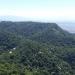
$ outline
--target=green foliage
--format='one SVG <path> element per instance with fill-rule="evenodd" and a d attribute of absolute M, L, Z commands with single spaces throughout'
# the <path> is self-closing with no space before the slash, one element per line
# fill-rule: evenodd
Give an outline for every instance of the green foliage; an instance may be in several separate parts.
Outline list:
<path fill-rule="evenodd" d="M 6 22 L 2 21 L 4 22 L 0 22 L 0 75 L 75 75 L 74 69 L 75 71 L 75 38 L 69 33 L 65 31 L 64 31 L 54 23 L 46 23 L 28 22 Z"/>

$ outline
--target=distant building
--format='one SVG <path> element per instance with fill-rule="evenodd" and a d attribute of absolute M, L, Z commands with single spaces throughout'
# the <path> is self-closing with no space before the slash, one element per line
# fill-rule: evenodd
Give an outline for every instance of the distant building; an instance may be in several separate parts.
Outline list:
<path fill-rule="evenodd" d="M 17 48 L 15 47 L 12 49 L 15 50 Z"/>
<path fill-rule="evenodd" d="M 9 51 L 10 55 L 12 52 L 13 51 Z"/>

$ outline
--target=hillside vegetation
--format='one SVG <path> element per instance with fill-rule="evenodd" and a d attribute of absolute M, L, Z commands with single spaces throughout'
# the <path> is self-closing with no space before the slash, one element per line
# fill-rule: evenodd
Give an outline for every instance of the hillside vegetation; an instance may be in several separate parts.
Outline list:
<path fill-rule="evenodd" d="M 75 75 L 75 39 L 74 35 L 71 34 L 66 31 L 65 31 L 59 27 L 56 23 L 48 23 L 30 22 L 15 22 L 4 21 L 0 22 L 0 75 Z"/>

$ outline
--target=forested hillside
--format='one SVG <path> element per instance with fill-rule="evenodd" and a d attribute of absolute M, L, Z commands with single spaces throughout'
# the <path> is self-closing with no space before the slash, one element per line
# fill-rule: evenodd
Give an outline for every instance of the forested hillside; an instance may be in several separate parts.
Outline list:
<path fill-rule="evenodd" d="M 66 31 L 65 31 L 59 27 L 56 23 L 48 23 L 30 22 L 15 22 L 3 21 L 1 22 L 0 23 L 0 75 L 75 75 L 75 37 L 71 34 Z"/>

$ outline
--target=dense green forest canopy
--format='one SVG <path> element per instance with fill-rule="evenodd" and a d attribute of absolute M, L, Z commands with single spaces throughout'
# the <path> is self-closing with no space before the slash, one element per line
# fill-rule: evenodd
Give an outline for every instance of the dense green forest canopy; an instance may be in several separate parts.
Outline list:
<path fill-rule="evenodd" d="M 17 22 L 4 21 L 0 22 L 0 75 L 75 75 L 75 37 L 74 35 L 67 32 L 62 29 L 55 23 L 49 23 L 31 22 Z"/>

